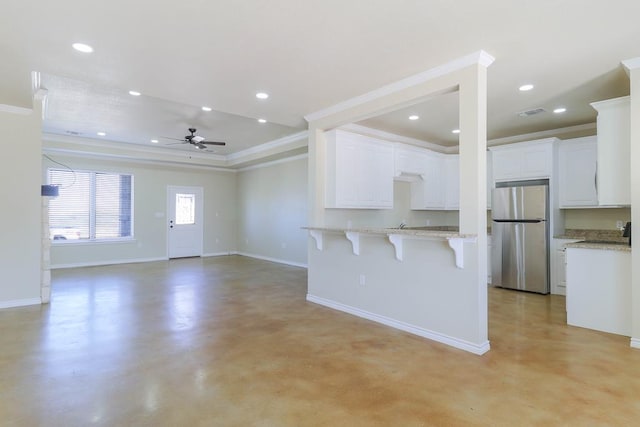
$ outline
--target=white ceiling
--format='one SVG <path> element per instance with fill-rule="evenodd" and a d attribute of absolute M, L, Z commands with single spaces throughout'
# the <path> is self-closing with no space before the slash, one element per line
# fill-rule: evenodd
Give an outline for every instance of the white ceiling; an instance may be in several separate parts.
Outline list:
<path fill-rule="evenodd" d="M 106 139 L 142 144 L 161 136 L 182 138 L 191 125 L 205 138 L 229 142 L 218 154 L 230 154 L 305 129 L 303 116 L 483 49 L 497 59 L 489 69 L 488 138 L 492 139 L 594 122 L 595 114 L 588 103 L 629 94 L 628 80 L 619 61 L 640 56 L 640 2 L 633 0 L 588 1 L 582 0 L 539 0 L 535 2 L 495 0 L 475 1 L 398 0 L 246 1 L 193 0 L 167 1 L 150 0 L 89 2 L 85 0 L 21 1 L 4 2 L 0 18 L 0 103 L 28 107 L 31 103 L 31 71 L 39 71 L 49 94 L 45 130 L 54 133 L 77 132 L 94 139 L 99 130 L 107 133 Z M 457 125 L 457 98 L 451 94 L 418 106 L 359 123 L 369 126 L 445 145 L 457 144 L 450 130 Z M 538 107 L 550 110 L 563 104 L 569 110 L 561 116 L 548 112 L 528 118 L 517 117 L 516 112 Z M 83 55 L 70 48 L 73 42 L 89 43 L 96 51 Z M 535 89 L 527 93 L 516 90 L 522 83 L 534 83 Z M 272 96 L 264 102 L 255 98 L 256 91 L 266 91 Z M 405 118 L 417 110 L 422 119 L 413 123 Z M 131 88 L 143 93 L 138 99 L 127 94 Z M 214 113 L 201 112 L 202 105 L 213 107 Z M 255 122 L 260 116 L 270 121 L 265 126 Z"/>

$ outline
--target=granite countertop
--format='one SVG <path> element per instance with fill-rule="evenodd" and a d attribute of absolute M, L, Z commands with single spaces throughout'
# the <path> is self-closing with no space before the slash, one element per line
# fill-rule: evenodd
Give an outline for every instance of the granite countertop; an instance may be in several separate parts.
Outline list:
<path fill-rule="evenodd" d="M 630 252 L 631 248 L 628 244 L 628 238 L 622 236 L 622 232 L 617 230 L 594 230 L 572 229 L 567 229 L 564 234 L 555 236 L 556 239 L 579 240 L 582 241 L 565 244 L 565 247 L 608 250 Z"/>

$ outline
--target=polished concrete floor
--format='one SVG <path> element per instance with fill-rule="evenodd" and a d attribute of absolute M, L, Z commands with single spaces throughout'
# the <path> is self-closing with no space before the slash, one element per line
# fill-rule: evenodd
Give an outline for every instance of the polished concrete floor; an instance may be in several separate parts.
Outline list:
<path fill-rule="evenodd" d="M 12 426 L 512 426 L 631 426 L 640 423 L 640 350 L 629 349 L 629 338 L 565 326 L 564 297 L 535 295 L 490 288 L 490 352 L 480 357 L 305 301 L 307 270 L 236 256 L 53 271 L 53 297 L 50 305 L 0 310 L 0 426 Z"/>

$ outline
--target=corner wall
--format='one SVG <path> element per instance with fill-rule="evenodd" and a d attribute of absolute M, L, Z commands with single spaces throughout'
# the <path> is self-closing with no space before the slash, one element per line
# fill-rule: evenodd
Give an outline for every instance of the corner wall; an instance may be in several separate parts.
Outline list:
<path fill-rule="evenodd" d="M 204 219 L 203 255 L 222 255 L 236 252 L 237 207 L 236 202 L 236 173 L 232 171 L 220 171 L 198 167 L 172 166 L 132 161 L 98 159 L 52 154 L 48 154 L 51 158 L 76 170 L 90 170 L 132 174 L 134 178 L 134 240 L 115 243 L 74 243 L 53 244 L 51 250 L 51 267 L 56 268 L 160 260 L 167 258 L 167 185 L 204 187 Z M 45 159 L 42 165 L 42 174 L 46 175 L 46 169 L 50 167 L 62 167 Z"/>
<path fill-rule="evenodd" d="M 2 205 L 0 212 L 0 222 L 2 229 L 2 239 L 0 246 L 0 308 L 40 303 L 41 223 L 40 169 L 41 165 L 41 108 L 37 107 L 32 111 L 0 105 L 0 148 L 3 154 L 3 165 L 0 169 L 0 198 Z"/>
<path fill-rule="evenodd" d="M 300 228 L 307 225 L 307 155 L 302 155 L 245 169 L 238 172 L 237 178 L 238 210 L 238 252 L 243 255 L 299 266 L 307 266 L 307 232 Z"/>

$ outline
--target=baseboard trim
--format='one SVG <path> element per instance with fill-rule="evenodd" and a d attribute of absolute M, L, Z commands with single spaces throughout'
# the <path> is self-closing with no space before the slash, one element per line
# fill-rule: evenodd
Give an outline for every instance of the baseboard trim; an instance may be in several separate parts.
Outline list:
<path fill-rule="evenodd" d="M 226 251 L 228 252 L 223 252 L 209 253 L 203 254 L 202 257 L 212 257 L 225 256 L 236 255 L 239 253 L 235 251 Z"/>
<path fill-rule="evenodd" d="M 630 341 L 630 347 L 633 348 L 640 349 L 640 338 L 631 338 Z"/>
<path fill-rule="evenodd" d="M 138 263 L 153 262 L 162 261 L 166 261 L 169 259 L 165 257 L 159 257 L 155 258 L 141 258 L 135 259 L 113 260 L 80 263 L 60 264 L 51 265 L 51 269 L 78 268 L 84 267 L 101 266 L 123 264 Z"/>
<path fill-rule="evenodd" d="M 311 302 L 376 322 L 438 342 L 478 355 L 482 355 L 490 350 L 490 343 L 487 341 L 479 345 L 416 326 L 407 323 L 383 316 L 330 300 L 309 294 L 307 294 L 306 300 Z"/>
<path fill-rule="evenodd" d="M 260 255 L 243 252 L 238 252 L 235 254 L 239 255 L 257 259 L 278 263 L 292 266 L 304 268 L 308 268 L 307 264 L 286 260 L 269 257 L 262 256 Z"/>
<path fill-rule="evenodd" d="M 29 298 L 27 299 L 23 299 L 3 301 L 0 301 L 0 309 L 27 306 L 32 305 L 41 305 L 41 298 Z"/>

